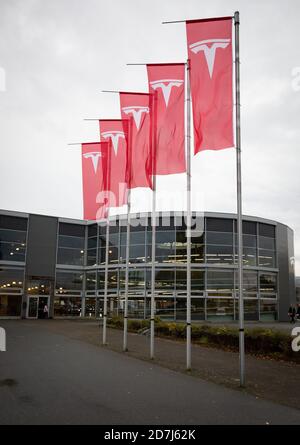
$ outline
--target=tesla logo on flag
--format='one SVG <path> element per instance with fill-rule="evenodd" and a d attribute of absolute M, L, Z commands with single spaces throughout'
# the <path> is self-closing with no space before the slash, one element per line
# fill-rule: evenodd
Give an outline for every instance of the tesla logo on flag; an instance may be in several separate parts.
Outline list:
<path fill-rule="evenodd" d="M 124 132 L 120 131 L 109 131 L 101 133 L 102 137 L 106 139 L 109 138 L 111 139 L 113 146 L 115 154 L 117 157 L 118 151 L 119 139 L 121 138 L 125 139 L 125 135 Z"/>
<path fill-rule="evenodd" d="M 90 152 L 83 155 L 85 159 L 87 159 L 91 158 L 92 159 L 93 167 L 96 175 L 97 172 L 98 166 L 98 164 L 99 158 L 102 157 L 102 153 L 100 152 Z"/>
<path fill-rule="evenodd" d="M 203 51 L 205 56 L 209 72 L 210 78 L 212 78 L 214 66 L 216 51 L 218 48 L 225 49 L 229 45 L 230 41 L 230 39 L 208 39 L 210 40 L 205 40 L 194 43 L 189 46 L 189 47 L 193 53 L 197 54 L 198 52 Z"/>
<path fill-rule="evenodd" d="M 150 84 L 152 88 L 152 89 L 156 90 L 156 89 L 161 87 L 164 98 L 166 106 L 167 108 L 172 88 L 173 86 L 179 87 L 183 84 L 183 80 L 177 79 L 161 79 L 163 80 L 151 81 Z"/>
<path fill-rule="evenodd" d="M 139 106 L 133 106 L 131 107 L 126 107 L 122 108 L 123 112 L 126 114 L 132 114 L 134 119 L 135 124 L 138 131 L 140 129 L 142 114 L 145 113 L 149 113 L 149 107 Z"/>

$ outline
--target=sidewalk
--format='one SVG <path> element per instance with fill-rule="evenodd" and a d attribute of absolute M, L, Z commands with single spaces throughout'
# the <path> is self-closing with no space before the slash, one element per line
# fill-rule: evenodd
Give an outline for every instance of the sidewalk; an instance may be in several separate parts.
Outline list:
<path fill-rule="evenodd" d="M 260 358 L 246 355 L 246 391 L 258 397 L 300 409 L 300 365 L 293 363 Z M 237 353 L 195 345 L 192 345 L 192 375 L 219 384 L 239 390 L 239 366 Z M 35 321 L 53 332 L 60 333 L 70 338 L 76 339 L 102 347 L 102 330 L 97 321 L 71 321 L 49 320 L 49 321 Z M 181 372 L 185 372 L 185 342 L 156 338 L 155 343 L 155 359 L 152 366 L 158 365 Z M 127 355 L 140 359 L 150 361 L 149 354 L 150 341 L 149 337 L 137 334 L 128 333 L 128 350 Z M 122 353 L 123 331 L 114 329 L 108 329 L 107 334 L 108 343 L 107 348 Z"/>

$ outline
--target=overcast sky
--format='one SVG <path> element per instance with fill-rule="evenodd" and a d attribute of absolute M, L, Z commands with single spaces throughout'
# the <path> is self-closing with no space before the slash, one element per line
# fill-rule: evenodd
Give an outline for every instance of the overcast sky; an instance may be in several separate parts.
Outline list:
<path fill-rule="evenodd" d="M 0 0 L 0 141 L 1 153 L 0 176 L 0 208 L 82 219 L 82 189 L 80 149 L 66 146 L 71 142 L 99 140 L 97 122 L 84 122 L 83 118 L 120 118 L 118 95 L 100 93 L 101 89 L 140 91 L 147 91 L 146 72 L 144 67 L 127 67 L 126 62 L 182 62 L 187 56 L 184 24 L 162 25 L 161 21 L 232 15 L 238 9 L 241 15 L 241 78 L 242 136 L 243 213 L 277 220 L 288 225 L 295 231 L 296 271 L 300 275 L 300 224 L 299 205 L 300 199 L 299 144 L 300 92 L 293 88 L 292 70 L 300 66 L 299 34 L 300 12 L 300 0 L 212 0 L 207 1 L 189 0 Z M 235 153 L 234 148 L 218 152 L 202 152 L 193 159 L 193 207 L 196 211 L 236 212 Z M 185 206 L 185 193 L 186 179 L 183 174 L 158 179 L 158 210 L 182 210 Z M 146 211 L 151 209 L 150 193 L 142 189 L 133 191 L 133 211 Z M 2 80 L 4 72 L 6 77 L 5 88 Z"/>

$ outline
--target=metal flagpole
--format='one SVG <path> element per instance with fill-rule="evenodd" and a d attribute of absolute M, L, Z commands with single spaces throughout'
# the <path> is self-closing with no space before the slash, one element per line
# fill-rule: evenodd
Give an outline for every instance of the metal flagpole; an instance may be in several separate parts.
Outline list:
<path fill-rule="evenodd" d="M 152 196 L 152 215 L 151 222 L 152 230 L 151 261 L 152 259 L 151 268 L 151 300 L 150 323 L 150 358 L 154 360 L 155 352 L 154 353 L 155 347 L 154 343 L 155 335 L 155 277 L 156 269 L 155 265 L 156 255 L 156 137 L 157 105 L 157 94 L 158 93 L 154 92 L 151 97 L 152 107 L 152 129 L 151 133 L 152 153 L 152 185 L 153 189 Z"/>
<path fill-rule="evenodd" d="M 155 267 L 156 245 L 156 176 L 157 175 L 153 174 L 152 179 L 153 183 L 152 204 L 152 217 L 151 221 L 152 229 L 152 243 L 151 256 L 152 260 L 151 267 L 151 305 L 150 326 L 150 358 L 154 360 L 154 337 L 155 323 L 154 319 L 155 315 Z M 155 169 L 154 172 L 155 174 Z"/>
<path fill-rule="evenodd" d="M 130 223 L 131 201 L 131 189 L 129 188 L 127 192 L 128 193 L 127 198 L 127 223 L 126 246 L 126 260 L 125 283 L 125 291 L 124 314 L 124 322 L 123 343 L 123 350 L 125 353 L 128 349 L 128 299 L 129 277 L 129 264 L 130 242 Z"/>
<path fill-rule="evenodd" d="M 106 240 L 105 261 L 105 273 L 104 294 L 104 299 L 103 318 L 103 339 L 102 341 L 103 345 L 107 345 L 107 305 L 108 283 L 108 273 L 109 251 L 109 209 L 106 211 L 108 212 L 107 216 L 106 225 Z"/>
<path fill-rule="evenodd" d="M 128 301 L 129 279 L 129 270 L 130 248 L 130 234 L 131 200 L 131 168 L 132 164 L 131 151 L 131 139 L 132 135 L 131 128 L 132 123 L 129 119 L 127 130 L 127 158 L 129 174 L 127 172 L 127 185 L 130 185 L 127 189 L 127 219 L 126 242 L 126 259 L 125 282 L 125 290 L 124 313 L 124 320 L 123 343 L 123 350 L 124 352 L 128 351 Z"/>
<path fill-rule="evenodd" d="M 240 377 L 240 386 L 245 386 L 245 361 L 244 316 L 243 285 L 243 251 L 242 228 L 242 195 L 241 172 L 241 138 L 240 115 L 240 68 L 239 45 L 239 27 L 240 23 L 239 18 L 239 12 L 235 12 L 234 16 L 235 34 L 235 65 L 236 109 L 236 150 L 237 172 L 237 224 L 238 246 L 238 281 L 239 303 L 239 355 Z"/>
<path fill-rule="evenodd" d="M 187 279 L 186 312 L 186 325 L 187 323 L 186 332 L 186 369 L 189 370 L 191 369 L 191 113 L 190 80 L 190 64 L 188 59 L 187 64 L 186 74 L 187 92 L 187 101 L 186 99 L 187 107 L 186 111 L 187 121 L 186 129 L 187 165 L 187 225 L 186 223 L 187 228 L 186 232 L 187 236 Z"/>

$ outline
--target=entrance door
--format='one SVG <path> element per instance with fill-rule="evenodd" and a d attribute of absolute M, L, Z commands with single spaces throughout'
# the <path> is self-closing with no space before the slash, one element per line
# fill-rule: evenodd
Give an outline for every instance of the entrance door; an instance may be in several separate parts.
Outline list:
<path fill-rule="evenodd" d="M 49 314 L 45 313 L 44 310 L 45 306 L 47 305 L 49 312 L 49 295 L 48 297 L 42 296 L 28 296 L 27 313 L 27 318 L 32 319 L 37 319 L 37 318 L 41 319 L 46 318 Z"/>

